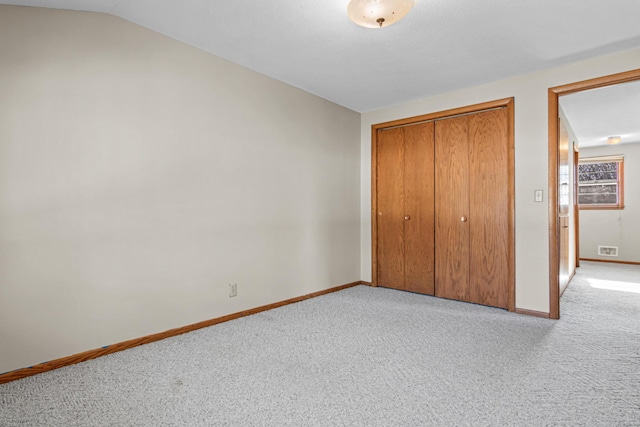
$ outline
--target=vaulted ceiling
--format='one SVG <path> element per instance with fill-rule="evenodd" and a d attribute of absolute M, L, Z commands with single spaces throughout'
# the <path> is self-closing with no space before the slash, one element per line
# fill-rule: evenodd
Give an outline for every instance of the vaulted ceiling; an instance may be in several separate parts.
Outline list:
<path fill-rule="evenodd" d="M 414 9 L 400 23 L 383 29 L 364 29 L 348 20 L 346 12 L 347 0 L 228 0 L 0 0 L 0 4 L 8 4 L 80 10 L 109 13 L 199 48 L 359 112 L 364 112 L 587 58 L 640 46 L 640 0 L 482 0 L 416 0 Z"/>

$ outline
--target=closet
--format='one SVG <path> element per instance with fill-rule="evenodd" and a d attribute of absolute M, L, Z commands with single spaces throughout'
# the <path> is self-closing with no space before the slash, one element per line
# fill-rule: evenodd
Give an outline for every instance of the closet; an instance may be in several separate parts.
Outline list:
<path fill-rule="evenodd" d="M 372 165 L 373 281 L 375 285 L 514 310 L 513 161 L 513 99 L 507 99 L 445 112 L 373 126 Z"/>

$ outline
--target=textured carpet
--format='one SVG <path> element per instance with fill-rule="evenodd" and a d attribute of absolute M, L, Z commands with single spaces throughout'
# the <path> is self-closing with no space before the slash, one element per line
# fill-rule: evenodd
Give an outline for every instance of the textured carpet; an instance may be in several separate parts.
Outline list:
<path fill-rule="evenodd" d="M 640 267 L 585 263 L 561 300 L 562 320 L 555 321 L 514 314 L 507 311 L 380 288 L 360 286 L 147 345 L 0 386 L 0 426 L 9 426 L 454 426 L 640 426 L 640 293 L 602 289 L 605 279 L 636 283 L 635 289 L 640 291 Z M 619 289 L 630 285 L 612 284 Z"/>

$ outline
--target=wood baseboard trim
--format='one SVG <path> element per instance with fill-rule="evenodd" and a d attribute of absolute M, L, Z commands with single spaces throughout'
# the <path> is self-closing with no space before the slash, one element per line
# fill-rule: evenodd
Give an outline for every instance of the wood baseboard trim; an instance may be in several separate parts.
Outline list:
<path fill-rule="evenodd" d="M 200 329 L 269 310 L 342 290 L 362 284 L 367 283 L 358 281 L 297 297 L 247 310 L 185 326 L 150 335 L 126 341 L 42 363 L 29 367 L 15 370 L 0 375 L 0 384 L 6 383 L 63 367 L 75 364 L 134 347 L 190 332 Z"/>
<path fill-rule="evenodd" d="M 521 314 L 531 316 L 544 318 L 549 319 L 551 314 L 547 313 L 533 310 L 517 308 L 516 307 L 515 311 L 517 314 Z"/>
<path fill-rule="evenodd" d="M 373 286 L 372 282 L 362 281 L 360 281 L 360 284 L 368 286 Z"/>
<path fill-rule="evenodd" d="M 607 263 L 623 264 L 630 265 L 640 265 L 640 262 L 627 261 L 613 260 L 598 259 L 586 258 L 580 258 L 580 261 L 600 262 Z"/>

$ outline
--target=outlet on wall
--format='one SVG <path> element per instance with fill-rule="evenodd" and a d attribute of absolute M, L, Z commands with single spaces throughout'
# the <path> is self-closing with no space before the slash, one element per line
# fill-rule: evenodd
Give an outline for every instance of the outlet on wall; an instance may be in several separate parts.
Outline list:
<path fill-rule="evenodd" d="M 229 297 L 236 297 L 237 295 L 237 283 L 231 283 L 233 284 L 229 284 Z"/>

